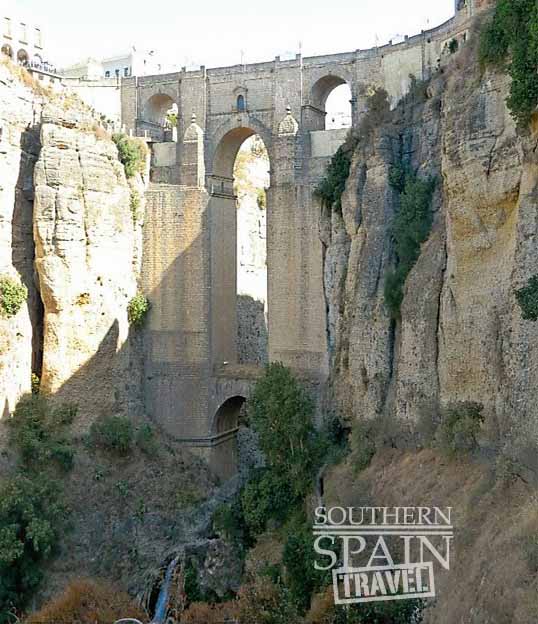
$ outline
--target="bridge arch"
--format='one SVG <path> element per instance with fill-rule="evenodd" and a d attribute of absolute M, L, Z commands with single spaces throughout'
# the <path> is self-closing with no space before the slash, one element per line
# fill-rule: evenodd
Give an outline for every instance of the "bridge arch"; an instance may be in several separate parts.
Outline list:
<path fill-rule="evenodd" d="M 242 115 L 218 127 L 206 147 L 208 168 L 207 185 L 210 196 L 209 206 L 211 230 L 214 234 L 211 238 L 211 282 L 212 364 L 218 366 L 227 363 L 252 363 L 257 356 L 267 352 L 268 334 L 266 330 L 255 336 L 252 328 L 252 318 L 258 318 L 267 328 L 265 311 L 267 302 L 267 223 L 271 209 L 270 202 L 271 195 L 264 193 L 270 184 L 270 175 L 263 183 L 263 188 L 251 188 L 248 198 L 240 191 L 242 181 L 252 182 L 251 173 L 247 171 L 246 176 L 236 176 L 235 164 L 241 147 L 249 137 L 258 136 L 265 147 L 270 164 L 270 133 L 264 125 L 249 115 Z M 251 270 L 246 268 L 252 259 Z M 257 224 L 249 229 L 251 223 Z M 257 280 L 254 285 L 254 274 Z"/>
<path fill-rule="evenodd" d="M 337 127 L 348 127 L 352 125 L 352 102 L 354 98 L 352 78 L 344 68 L 339 68 L 338 74 L 330 72 L 314 76 L 312 80 L 307 103 L 309 111 L 308 130 L 316 130 L 331 129 Z M 346 120 L 338 124 L 336 117 L 341 117 Z"/>
<path fill-rule="evenodd" d="M 143 120 L 157 124 L 162 126 L 166 126 L 166 117 L 168 113 L 173 107 L 178 105 L 170 95 L 163 93 L 158 93 L 151 96 L 145 103 L 143 110 Z"/>
<path fill-rule="evenodd" d="M 232 179 L 235 160 L 241 146 L 248 137 L 255 135 L 259 135 L 271 157 L 272 138 L 270 129 L 253 115 L 243 114 L 236 119 L 223 122 L 215 131 L 211 137 L 206 163 L 208 172 L 214 175 Z"/>

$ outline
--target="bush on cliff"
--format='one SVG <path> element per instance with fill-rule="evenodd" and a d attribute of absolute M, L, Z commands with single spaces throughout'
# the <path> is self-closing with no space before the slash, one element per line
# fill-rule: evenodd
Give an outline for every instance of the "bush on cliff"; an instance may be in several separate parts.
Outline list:
<path fill-rule="evenodd" d="M 74 449 L 67 435 L 68 426 L 72 424 L 77 412 L 76 406 L 67 404 L 54 406 L 46 397 L 37 394 L 24 396 L 19 402 L 12 417 L 9 421 L 10 442 L 19 451 L 23 466 L 27 469 L 40 470 L 44 467 L 48 467 L 52 462 L 64 470 L 69 470 L 73 467 L 74 455 Z"/>
<path fill-rule="evenodd" d="M 129 455 L 133 448 L 133 444 L 135 433 L 134 428 L 131 422 L 127 417 L 116 415 L 114 416 L 108 416 L 94 422 L 90 429 L 90 439 L 93 444 L 106 450 L 121 456 Z"/>
<path fill-rule="evenodd" d="M 28 297 L 28 291 L 26 287 L 19 282 L 8 276 L 2 276 L 0 279 L 0 309 L 1 315 L 7 318 L 13 317 L 17 314 Z"/>
<path fill-rule="evenodd" d="M 495 11 L 492 20 L 482 31 L 479 52 L 480 61 L 483 66 L 489 65 L 506 68 L 512 79 L 510 94 L 507 100 L 507 104 L 516 122 L 523 127 L 528 125 L 538 104 L 538 5 L 535 0 L 497 0 Z"/>
<path fill-rule="evenodd" d="M 451 405 L 446 409 L 442 415 L 441 423 L 436 434 L 437 441 L 441 449 L 450 454 L 460 452 L 468 452 L 472 451 L 478 447 L 478 442 L 477 438 L 484 420 L 483 411 L 483 405 L 473 402 L 464 402 Z"/>
<path fill-rule="evenodd" d="M 150 304 L 147 298 L 142 293 L 138 293 L 130 301 L 127 308 L 128 320 L 130 324 L 139 327 L 143 325 L 150 308 Z"/>
<path fill-rule="evenodd" d="M 53 552 L 65 527 L 66 511 L 60 499 L 60 491 L 56 483 L 45 477 L 34 475 L 30 478 L 21 474 L 3 482 L 0 488 L 0 624 L 7 624 L 13 622 L 12 612 L 23 608 L 32 592 L 36 589 L 43 577 L 42 565 Z"/>
<path fill-rule="evenodd" d="M 138 173 L 143 173 L 146 168 L 146 162 L 148 153 L 148 149 L 146 144 L 142 139 L 130 137 L 124 134 L 114 134 L 112 138 L 118 149 L 118 153 L 120 161 L 124 166 L 125 171 L 127 178 L 132 178 Z"/>

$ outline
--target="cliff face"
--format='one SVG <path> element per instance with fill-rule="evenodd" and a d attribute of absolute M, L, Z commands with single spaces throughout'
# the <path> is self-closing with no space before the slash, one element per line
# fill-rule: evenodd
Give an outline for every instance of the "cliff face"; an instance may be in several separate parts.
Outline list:
<path fill-rule="evenodd" d="M 0 275 L 22 282 L 28 288 L 28 301 L 14 317 L 0 316 L 0 386 L 1 410 L 4 417 L 13 409 L 20 395 L 30 390 L 32 370 L 37 371 L 40 366 L 40 348 L 41 320 L 39 295 L 35 286 L 33 265 L 34 253 L 32 230 L 33 172 L 40 146 L 36 124 L 40 116 L 43 99 L 11 73 L 6 66 L 0 63 Z"/>
<path fill-rule="evenodd" d="M 137 338 L 129 338 L 127 304 L 137 289 L 140 249 L 140 224 L 134 225 L 130 204 L 131 187 L 143 194 L 143 184 L 140 177 L 128 183 L 115 146 L 108 135 L 99 128 L 94 115 L 82 102 L 68 95 L 59 96 L 43 89 L 21 69 L 3 62 L 0 66 L 0 274 L 21 282 L 28 288 L 28 298 L 16 316 L 0 316 L 0 393 L 4 418 L 12 411 L 21 395 L 30 391 L 32 372 L 41 377 L 41 388 L 48 393 L 55 393 L 59 399 L 77 403 L 81 414 L 94 418 L 103 412 L 111 413 L 141 409 L 140 382 L 143 367 L 138 359 Z"/>
<path fill-rule="evenodd" d="M 106 135 L 98 135 L 92 128 L 92 120 L 78 110 L 49 105 L 44 109 L 41 128 L 42 147 L 35 173 L 36 190 L 35 197 L 34 232 L 36 247 L 36 264 L 44 307 L 44 349 L 42 386 L 45 391 L 58 394 L 62 399 L 75 402 L 85 411 L 94 415 L 125 411 L 129 400 L 137 397 L 141 367 L 134 357 L 134 342 L 129 343 L 128 302 L 136 294 L 138 269 L 135 257 L 138 228 L 134 225 L 130 207 L 130 190 L 114 144 Z"/>
<path fill-rule="evenodd" d="M 326 247 L 325 286 L 329 312 L 328 329 L 332 362 L 332 384 L 336 400 L 347 415 L 371 418 L 382 414 L 416 422 L 423 415 L 451 402 L 476 401 L 485 405 L 487 439 L 491 445 L 516 446 L 538 432 L 535 404 L 537 368 L 537 326 L 522 319 L 514 293 L 537 271 L 538 259 L 535 254 L 537 231 L 536 212 L 538 175 L 534 136 L 519 136 L 505 103 L 509 87 L 508 77 L 488 72 L 480 75 L 472 48 L 463 50 L 449 69 L 428 85 L 426 97 L 410 97 L 396 109 L 390 122 L 375 130 L 370 141 L 362 141 L 354 156 L 344 198 L 342 214 L 325 211 L 321 220 L 321 234 Z M 437 184 L 433 200 L 434 222 L 432 232 L 406 282 L 400 322 L 392 322 L 384 304 L 384 279 L 393 257 L 390 226 L 398 204 L 397 195 L 389 183 L 389 170 L 402 156 L 418 173 L 419 177 L 436 176 Z"/>

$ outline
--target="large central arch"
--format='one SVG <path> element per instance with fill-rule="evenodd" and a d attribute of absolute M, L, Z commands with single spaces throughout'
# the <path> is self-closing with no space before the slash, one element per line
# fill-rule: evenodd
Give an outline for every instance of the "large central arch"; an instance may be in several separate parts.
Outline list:
<path fill-rule="evenodd" d="M 244 114 L 240 116 L 233 126 L 225 124 L 219 129 L 210 144 L 213 148 L 208 157 L 208 190 L 210 194 L 209 215 L 211 250 L 211 324 L 212 364 L 216 366 L 237 362 L 237 337 L 238 333 L 237 314 L 237 212 L 236 197 L 234 191 L 234 165 L 241 145 L 251 136 L 257 135 L 262 139 L 269 154 L 271 149 L 267 142 L 270 134 L 263 125 Z"/>

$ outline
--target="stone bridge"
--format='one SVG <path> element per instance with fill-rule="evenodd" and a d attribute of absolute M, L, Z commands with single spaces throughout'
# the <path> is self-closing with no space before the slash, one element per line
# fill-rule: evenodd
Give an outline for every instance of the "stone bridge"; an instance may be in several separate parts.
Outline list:
<path fill-rule="evenodd" d="M 236 431 L 238 412 L 259 372 L 236 369 L 236 252 L 237 220 L 233 183 L 234 160 L 241 145 L 252 134 L 261 136 L 269 153 L 271 185 L 267 195 L 268 337 L 270 361 L 281 361 L 321 388 L 329 370 L 322 268 L 323 252 L 318 233 L 319 205 L 312 192 L 332 155 L 345 139 L 346 130 L 325 130 L 325 104 L 332 89 L 347 82 L 351 90 L 352 124 L 358 127 L 370 89 L 384 86 L 394 104 L 407 92 L 412 78 L 427 79 L 449 58 L 453 38 L 461 44 L 466 40 L 475 2 L 461 2 L 454 18 L 441 26 L 394 45 L 325 56 L 295 59 L 219 68 L 127 79 L 122 82 L 122 122 L 128 130 L 149 139 L 152 149 L 152 184 L 148 194 L 143 247 L 142 286 L 153 304 L 145 337 L 146 400 L 148 412 L 179 440 L 201 449 L 211 449 L 218 465 L 227 465 L 222 456 L 232 453 L 229 442 Z M 173 104 L 177 106 L 177 140 L 164 119 Z"/>

